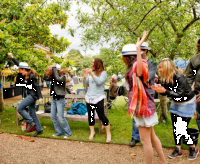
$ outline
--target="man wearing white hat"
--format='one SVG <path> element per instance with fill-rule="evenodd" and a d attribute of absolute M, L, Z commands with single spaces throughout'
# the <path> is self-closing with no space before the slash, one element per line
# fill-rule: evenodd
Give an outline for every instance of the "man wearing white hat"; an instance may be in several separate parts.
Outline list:
<path fill-rule="evenodd" d="M 152 48 L 149 47 L 147 42 L 143 42 L 142 46 L 141 47 L 142 57 L 146 62 L 147 60 L 149 75 L 149 83 L 150 87 L 153 85 L 154 85 L 155 73 L 156 75 L 157 68 L 156 64 L 152 62 L 152 61 L 150 58 L 149 59 L 147 55 L 148 51 Z M 130 146 L 133 147 L 134 147 L 136 143 L 140 141 L 140 137 L 138 128 L 135 124 L 135 120 L 133 118 L 132 137 L 132 138 L 130 142 Z M 150 88 L 149 89 L 148 87 L 149 93 L 150 93 L 152 97 L 154 97 L 155 91 Z"/>

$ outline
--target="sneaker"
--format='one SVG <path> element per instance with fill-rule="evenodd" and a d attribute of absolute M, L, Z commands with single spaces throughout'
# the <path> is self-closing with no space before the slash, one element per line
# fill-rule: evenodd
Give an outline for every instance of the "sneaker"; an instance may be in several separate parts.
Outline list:
<path fill-rule="evenodd" d="M 188 159 L 189 160 L 195 160 L 196 159 L 198 154 L 199 154 L 199 150 L 198 149 L 194 147 L 190 147 L 190 151 L 189 149 L 190 153 Z"/>
<path fill-rule="evenodd" d="M 134 147 L 136 144 L 137 142 L 138 144 L 139 140 L 135 140 L 133 137 L 132 140 L 131 140 L 129 145 L 132 147 Z"/>
<path fill-rule="evenodd" d="M 64 139 L 67 139 L 68 137 L 69 136 L 64 136 Z"/>
<path fill-rule="evenodd" d="M 36 132 L 33 136 L 33 137 L 37 137 L 38 135 L 43 134 L 43 130 L 38 132 L 36 130 Z"/>
<path fill-rule="evenodd" d="M 35 127 L 35 123 L 33 121 L 29 124 L 28 124 L 26 129 L 25 132 L 29 131 L 34 125 Z"/>
<path fill-rule="evenodd" d="M 182 150 L 178 150 L 180 149 L 177 147 L 176 147 L 172 154 L 168 156 L 169 158 L 173 159 L 177 157 L 181 157 L 182 155 Z"/>

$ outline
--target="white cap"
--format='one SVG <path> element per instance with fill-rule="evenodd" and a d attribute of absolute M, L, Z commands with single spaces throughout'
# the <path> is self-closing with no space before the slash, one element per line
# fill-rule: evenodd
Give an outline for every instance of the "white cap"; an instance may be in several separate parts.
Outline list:
<path fill-rule="evenodd" d="M 150 50 L 152 48 L 149 47 L 147 42 L 143 42 L 141 46 L 141 49 L 145 49 Z"/>
<path fill-rule="evenodd" d="M 56 65 L 57 70 L 61 70 L 61 65 L 57 64 Z"/>
<path fill-rule="evenodd" d="M 24 62 L 20 62 L 18 67 L 21 68 L 30 69 L 28 63 Z"/>

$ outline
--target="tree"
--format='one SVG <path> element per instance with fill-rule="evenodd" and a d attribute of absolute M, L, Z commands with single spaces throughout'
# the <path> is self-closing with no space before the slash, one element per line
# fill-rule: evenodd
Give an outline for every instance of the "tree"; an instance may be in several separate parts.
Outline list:
<path fill-rule="evenodd" d="M 83 63 L 82 61 L 83 67 L 83 69 L 87 68 L 91 68 L 91 65 L 94 57 L 91 55 L 84 55 L 83 58 Z"/>
<path fill-rule="evenodd" d="M 15 57 L 20 61 L 27 62 L 31 68 L 35 69 L 41 75 L 49 62 L 45 57 L 46 55 L 44 51 L 40 50 L 34 49 L 34 44 L 40 44 L 50 48 L 50 51 L 54 53 L 54 52 L 59 53 L 66 50 L 70 43 L 63 37 L 59 39 L 57 35 L 52 35 L 50 32 L 49 26 L 55 24 L 60 24 L 62 29 L 63 27 L 65 29 L 68 17 L 65 12 L 69 10 L 70 5 L 68 2 L 52 3 L 45 3 L 45 0 L 22 0 L 24 1 L 17 0 L 13 1 L 7 0 L 2 0 L 0 4 L 0 67 L 0 83 L 2 78 L 1 76 L 1 72 L 4 67 L 5 61 L 9 61 L 9 65 L 13 64 L 11 60 L 7 55 L 8 52 L 12 52 Z M 3 109 L 3 104 L 2 89 L 0 89 L 0 111 L 4 110 Z M 54 62 L 61 63 L 63 59 L 59 59 L 56 57 L 52 57 Z"/>
<path fill-rule="evenodd" d="M 77 0 L 77 4 L 81 5 L 83 4 L 89 6 L 92 11 L 91 13 L 83 12 L 80 7 L 77 16 L 80 25 L 79 27 L 83 28 L 83 35 L 82 40 L 84 45 L 87 47 L 97 44 L 110 43 L 111 47 L 115 49 L 115 51 L 121 51 L 122 45 L 129 43 L 135 43 L 137 38 L 141 35 L 144 30 L 148 31 L 147 41 L 153 49 L 150 52 L 156 61 L 164 57 L 169 57 L 173 60 L 176 56 L 188 59 L 191 55 L 195 53 L 196 42 L 197 36 L 200 32 L 200 9 L 199 11 L 200 2 L 196 0 L 181 1 L 183 0 L 176 1 L 162 0 L 142 0 L 138 1 L 134 0 L 88 0 L 82 0 L 81 2 Z"/>
<path fill-rule="evenodd" d="M 74 65 L 77 69 L 77 72 L 83 69 L 83 56 L 80 51 L 75 49 L 71 49 L 66 56 L 66 59 L 74 62 L 76 64 Z"/>
<path fill-rule="evenodd" d="M 172 59 L 180 57 L 180 58 L 187 59 L 191 57 L 191 55 L 195 54 L 196 48 L 196 41 L 200 32 L 200 9 L 199 11 L 200 1 L 194 0 L 175 0 L 171 1 L 167 0 L 117 0 L 83 0 L 81 1 L 77 0 L 77 4 L 82 5 L 82 3 L 90 7 L 92 11 L 91 13 L 83 12 L 80 7 L 77 15 L 80 25 L 79 27 L 83 28 L 83 33 L 82 42 L 85 47 L 90 47 L 95 44 L 100 45 L 106 42 L 110 44 L 112 49 L 119 53 L 121 50 L 123 45 L 129 43 L 135 43 L 137 39 L 141 35 L 144 30 L 148 31 L 147 41 L 152 49 L 150 52 L 155 61 L 158 62 L 162 58 L 168 57 Z"/>

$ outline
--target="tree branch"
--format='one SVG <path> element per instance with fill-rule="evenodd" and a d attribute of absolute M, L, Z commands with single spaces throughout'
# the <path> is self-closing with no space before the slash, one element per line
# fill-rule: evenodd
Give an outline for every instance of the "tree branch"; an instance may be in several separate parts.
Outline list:
<path fill-rule="evenodd" d="M 193 5 L 192 9 L 194 17 L 195 20 L 196 18 L 196 11 Z"/>
<path fill-rule="evenodd" d="M 192 20 L 183 28 L 182 32 L 184 32 L 192 25 L 197 21 L 200 20 L 200 17 L 196 17 L 198 18 Z"/>
<path fill-rule="evenodd" d="M 134 30 L 134 31 L 138 29 L 141 24 L 145 19 L 150 12 L 158 6 L 161 2 L 159 2 L 156 6 L 152 7 L 144 16 L 138 25 Z"/>
<path fill-rule="evenodd" d="M 115 9 L 114 7 L 113 4 L 110 4 L 112 3 L 107 0 L 104 1 L 107 2 L 114 11 Z"/>
<path fill-rule="evenodd" d="M 175 25 L 169 17 L 167 19 L 169 23 L 170 23 L 172 28 L 174 31 L 175 32 L 177 32 L 178 31 Z"/>

